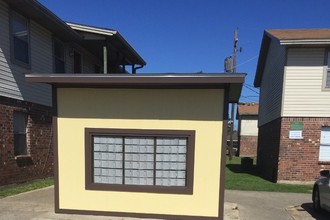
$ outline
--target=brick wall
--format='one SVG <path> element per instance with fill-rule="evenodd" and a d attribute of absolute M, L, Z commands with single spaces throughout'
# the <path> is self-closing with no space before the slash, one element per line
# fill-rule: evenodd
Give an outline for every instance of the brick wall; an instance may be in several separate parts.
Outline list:
<path fill-rule="evenodd" d="M 277 178 L 278 159 L 279 151 L 280 140 L 281 124 L 281 119 L 279 118 L 259 127 L 258 136 L 257 159 L 257 166 L 259 170 L 261 175 L 266 179 L 276 182 Z"/>
<path fill-rule="evenodd" d="M 239 156 L 242 157 L 255 157 L 257 154 L 257 147 L 258 137 L 256 136 L 249 136 L 244 135 L 240 136 L 239 137 Z"/>
<path fill-rule="evenodd" d="M 320 144 L 320 135 L 322 126 L 330 126 L 330 118 L 282 118 L 281 127 L 281 139 L 279 155 L 278 170 L 278 181 L 312 181 L 319 176 L 319 171 L 322 169 L 330 169 L 330 163 L 321 163 L 318 161 Z M 289 139 L 289 135 L 290 125 L 291 122 L 303 122 L 303 129 L 302 133 L 303 139 L 299 140 Z"/>
<path fill-rule="evenodd" d="M 44 106 L 36 104 L 4 97 L 0 97 L 0 185 L 23 182 L 35 179 L 49 177 L 53 175 L 53 161 L 52 136 L 52 114 L 51 107 Z M 28 153 L 26 157 L 19 158 L 14 156 L 14 145 L 13 122 L 13 115 L 15 111 L 26 113 L 28 115 L 27 128 L 27 149 Z"/>

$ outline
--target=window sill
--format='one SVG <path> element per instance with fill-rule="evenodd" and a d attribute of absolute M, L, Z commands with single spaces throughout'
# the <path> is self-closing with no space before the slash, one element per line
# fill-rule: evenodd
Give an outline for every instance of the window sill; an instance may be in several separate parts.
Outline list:
<path fill-rule="evenodd" d="M 330 161 L 319 161 L 318 164 L 321 165 L 330 165 Z"/>
<path fill-rule="evenodd" d="M 137 185 L 130 185 L 112 184 L 94 183 L 90 182 L 86 182 L 85 189 L 88 190 L 108 191 L 112 191 L 133 192 L 137 192 L 154 193 L 175 194 L 183 194 L 192 195 L 193 193 L 193 187 L 191 186 L 170 186 L 172 187 L 166 186 L 157 186 Z"/>
<path fill-rule="evenodd" d="M 20 160 L 29 159 L 33 158 L 29 155 L 17 155 L 16 157 L 15 155 L 15 160 Z"/>

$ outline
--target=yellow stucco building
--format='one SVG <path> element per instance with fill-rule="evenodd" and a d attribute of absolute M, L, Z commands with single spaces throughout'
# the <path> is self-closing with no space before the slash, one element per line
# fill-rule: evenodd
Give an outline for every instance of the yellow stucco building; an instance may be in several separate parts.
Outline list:
<path fill-rule="evenodd" d="M 57 213 L 67 213 L 173 219 L 222 219 L 224 198 L 224 174 L 226 155 L 226 142 L 228 103 L 238 101 L 245 75 L 241 74 L 127 75 L 27 75 L 27 80 L 31 82 L 48 83 L 53 85 L 54 108 L 55 114 L 53 121 L 54 125 L 55 179 L 55 208 Z"/>

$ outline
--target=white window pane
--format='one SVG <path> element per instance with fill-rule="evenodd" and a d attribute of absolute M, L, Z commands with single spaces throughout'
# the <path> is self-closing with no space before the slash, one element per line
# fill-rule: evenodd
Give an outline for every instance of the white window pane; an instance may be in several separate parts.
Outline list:
<path fill-rule="evenodd" d="M 101 175 L 101 169 L 99 168 L 94 168 L 94 175 Z"/>
<path fill-rule="evenodd" d="M 179 145 L 181 145 L 186 146 L 187 144 L 187 139 L 183 138 L 185 139 L 180 139 L 179 141 Z"/>
<path fill-rule="evenodd" d="M 320 144 L 326 145 L 330 145 L 330 127 L 322 127 L 321 132 Z"/>
<path fill-rule="evenodd" d="M 320 161 L 330 161 L 330 146 L 322 145 L 320 145 L 319 160 Z"/>

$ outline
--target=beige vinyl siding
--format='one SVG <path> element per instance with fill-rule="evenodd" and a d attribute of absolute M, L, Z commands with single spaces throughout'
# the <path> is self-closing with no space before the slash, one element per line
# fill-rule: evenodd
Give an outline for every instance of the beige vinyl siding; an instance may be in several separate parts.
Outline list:
<path fill-rule="evenodd" d="M 258 136 L 258 122 L 257 117 L 259 116 L 256 116 L 252 117 L 242 117 L 241 124 L 241 126 L 240 135 L 257 136 Z"/>
<path fill-rule="evenodd" d="M 285 70 L 285 78 L 284 93 L 282 115 L 284 117 L 330 117 L 330 91 L 323 90 L 323 79 L 324 71 L 326 71 L 326 66 L 324 66 L 324 58 L 325 50 L 321 48 L 297 48 L 288 50 L 288 61 Z"/>
<path fill-rule="evenodd" d="M 263 75 L 262 82 L 260 87 L 259 110 L 259 117 L 258 126 L 263 125 L 281 116 L 282 93 L 283 83 L 283 78 L 285 61 L 286 53 L 285 47 L 280 45 L 276 39 L 272 39 L 269 49 L 268 55 Z"/>

